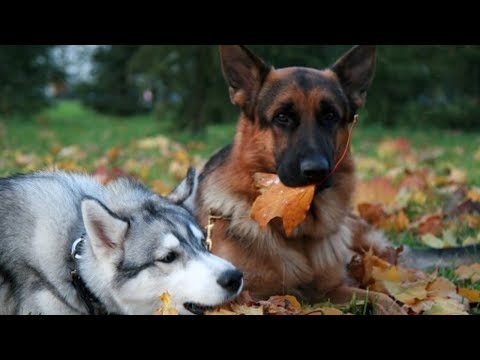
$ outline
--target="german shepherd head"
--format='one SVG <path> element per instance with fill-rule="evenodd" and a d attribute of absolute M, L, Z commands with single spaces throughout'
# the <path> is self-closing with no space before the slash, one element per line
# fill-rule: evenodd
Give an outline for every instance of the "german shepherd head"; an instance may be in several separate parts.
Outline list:
<path fill-rule="evenodd" d="M 266 63 L 244 46 L 228 46 L 220 46 L 221 63 L 224 76 L 229 86 L 229 91 L 231 102 L 242 109 L 242 117 L 237 135 L 251 138 L 235 139 L 244 143 L 249 142 L 249 151 L 253 147 L 257 148 L 256 159 L 251 159 L 250 165 L 256 163 L 258 168 L 250 170 L 277 173 L 282 183 L 287 186 L 294 187 L 317 184 L 317 192 L 333 185 L 334 177 L 329 175 L 347 145 L 348 128 L 358 109 L 365 104 L 368 89 L 373 78 L 376 61 L 376 50 L 374 46 L 355 46 L 329 68 L 323 70 L 301 67 L 292 67 L 276 69 Z"/>

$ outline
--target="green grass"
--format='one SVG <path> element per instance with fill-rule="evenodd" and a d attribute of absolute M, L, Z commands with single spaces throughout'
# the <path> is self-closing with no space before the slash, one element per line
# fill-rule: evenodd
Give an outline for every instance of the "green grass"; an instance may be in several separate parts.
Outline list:
<path fill-rule="evenodd" d="M 0 150 L 3 154 L 18 151 L 25 153 L 33 153 L 44 159 L 55 147 L 65 147 L 77 144 L 87 151 L 87 157 L 78 164 L 88 170 L 92 170 L 93 162 L 114 146 L 126 148 L 136 140 L 161 134 L 186 145 L 192 141 L 190 133 L 184 130 L 172 130 L 172 118 L 166 114 L 164 118 L 157 118 L 150 114 L 127 117 L 119 117 L 102 115 L 87 109 L 76 101 L 63 101 L 30 119 L 16 118 L 0 118 Z M 453 164 L 468 171 L 468 183 L 473 184 L 480 184 L 480 162 L 474 159 L 474 153 L 480 149 L 480 137 L 478 133 L 441 130 L 434 129 L 428 132 L 405 128 L 387 129 L 379 125 L 364 124 L 361 117 L 354 131 L 352 142 L 353 150 L 356 155 L 375 156 L 378 143 L 387 137 L 393 138 L 403 137 L 409 140 L 416 149 L 439 147 L 445 151 L 438 164 Z M 206 158 L 216 150 L 231 141 L 235 130 L 235 118 L 231 123 L 208 126 L 206 136 L 201 139 L 202 148 L 188 149 L 192 155 L 196 154 Z M 2 159 L 0 163 L 0 176 L 26 170 L 23 166 L 17 165 L 13 162 Z"/>

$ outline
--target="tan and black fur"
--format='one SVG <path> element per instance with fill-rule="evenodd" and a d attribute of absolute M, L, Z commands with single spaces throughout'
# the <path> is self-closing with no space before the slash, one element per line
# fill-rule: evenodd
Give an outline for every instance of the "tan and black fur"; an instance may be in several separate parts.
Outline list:
<path fill-rule="evenodd" d="M 367 294 L 348 276 L 347 267 L 353 256 L 372 248 L 377 255 L 388 258 L 394 253 L 382 233 L 373 229 L 351 213 L 351 202 L 355 187 L 355 167 L 350 149 L 334 174 L 324 181 L 347 146 L 348 131 L 357 110 L 365 104 L 368 89 L 373 78 L 376 60 L 376 48 L 372 46 L 356 46 L 325 70 L 297 67 L 274 69 L 243 46 L 220 46 L 220 52 L 223 74 L 228 84 L 231 102 L 242 109 L 233 144 L 216 153 L 206 165 L 201 175 L 197 197 L 197 218 L 205 226 L 210 212 L 221 217 L 215 224 L 213 231 L 213 252 L 220 257 L 226 258 L 244 272 L 245 288 L 255 298 L 264 298 L 273 295 L 290 293 L 308 301 L 330 300 L 336 302 L 348 302 L 353 294 L 362 295 Z M 291 236 L 286 236 L 278 218 L 271 222 L 265 232 L 250 217 L 251 204 L 259 194 L 252 177 L 257 172 L 277 173 L 283 184 L 292 187 L 317 184 L 315 196 L 305 222 L 297 227 Z M 368 297 L 382 309 L 392 313 L 402 313 L 400 307 L 384 295 L 369 293 Z"/>

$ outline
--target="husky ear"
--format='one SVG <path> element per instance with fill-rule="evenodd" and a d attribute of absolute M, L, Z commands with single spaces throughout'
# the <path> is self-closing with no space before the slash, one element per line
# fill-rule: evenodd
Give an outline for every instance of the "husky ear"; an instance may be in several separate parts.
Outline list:
<path fill-rule="evenodd" d="M 198 176 L 197 172 L 194 167 L 189 167 L 186 177 L 182 181 L 167 197 L 168 199 L 192 212 L 194 211 L 195 205 L 195 197 L 197 192 L 198 182 Z"/>
<path fill-rule="evenodd" d="M 340 58 L 336 62 L 331 68 L 336 74 L 342 86 L 348 97 L 352 109 L 355 113 L 361 107 L 365 105 L 367 95 L 367 91 L 370 85 L 374 75 L 376 62 L 376 47 L 371 45 L 356 46 L 351 49 Z"/>
<path fill-rule="evenodd" d="M 229 86 L 229 94 L 232 103 L 239 106 L 249 115 L 251 115 L 252 107 L 256 96 L 262 85 L 265 78 L 272 68 L 264 62 L 264 61 L 251 52 L 247 47 L 238 45 L 220 45 L 220 56 L 223 75 Z"/>
<path fill-rule="evenodd" d="M 129 225 L 127 221 L 121 219 L 99 201 L 93 198 L 87 197 L 82 200 L 81 207 L 82 214 L 84 225 L 92 246 L 93 251 L 96 256 L 102 255 L 116 249 L 121 248 Z"/>

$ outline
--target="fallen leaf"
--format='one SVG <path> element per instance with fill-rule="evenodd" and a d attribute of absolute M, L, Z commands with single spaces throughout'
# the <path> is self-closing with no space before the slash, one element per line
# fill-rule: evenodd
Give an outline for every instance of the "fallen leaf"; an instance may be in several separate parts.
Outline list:
<path fill-rule="evenodd" d="M 382 204 L 359 203 L 357 207 L 359 215 L 366 221 L 373 226 L 378 227 L 387 217 L 387 215 L 383 208 Z"/>
<path fill-rule="evenodd" d="M 404 188 L 408 189 L 412 191 L 417 191 L 422 190 L 428 186 L 427 175 L 425 171 L 418 171 L 412 172 L 407 170 L 406 172 L 405 170 L 405 175 L 401 181 L 400 184 L 400 188 Z"/>
<path fill-rule="evenodd" d="M 388 281 L 383 281 L 383 285 L 388 292 L 388 294 L 405 304 L 414 304 L 416 301 L 426 299 L 428 294 L 426 288 L 429 281 L 423 280 L 415 282 L 409 283 L 399 283 Z"/>
<path fill-rule="evenodd" d="M 416 230 L 419 235 L 431 234 L 437 236 L 441 234 L 442 230 L 442 216 L 438 214 L 431 215 L 424 215 L 416 224 L 417 228 Z"/>
<path fill-rule="evenodd" d="M 285 296 L 274 296 L 270 297 L 267 301 L 261 301 L 259 302 L 263 307 L 265 314 L 276 315 L 296 315 L 300 313 L 301 309 L 301 305 L 294 296 L 287 295 Z"/>
<path fill-rule="evenodd" d="M 429 310 L 427 310 L 422 314 L 427 315 L 469 315 L 465 308 L 465 305 L 461 304 L 456 301 L 452 299 L 438 298 L 434 298 L 433 301 L 434 302 Z"/>
<path fill-rule="evenodd" d="M 158 179 L 153 181 L 151 187 L 153 191 L 163 196 L 164 196 L 170 192 L 171 188 L 171 187 L 167 185 L 163 182 L 162 181 Z"/>
<path fill-rule="evenodd" d="M 473 263 L 475 264 L 467 265 L 462 265 L 457 268 L 454 273 L 458 276 L 458 280 L 469 280 L 473 283 L 480 281 L 480 263 Z"/>
<path fill-rule="evenodd" d="M 122 152 L 121 148 L 117 146 L 116 146 L 114 147 L 113 147 L 108 150 L 106 155 L 109 161 L 112 162 L 118 159 L 120 156 Z"/>
<path fill-rule="evenodd" d="M 264 183 L 263 178 L 257 183 L 261 188 L 261 194 L 257 197 L 252 206 L 250 216 L 254 220 L 259 224 L 262 229 L 266 229 L 269 222 L 273 219 L 277 217 L 282 219 L 284 229 L 287 236 L 291 235 L 295 227 L 302 223 L 305 219 L 313 198 L 315 189 L 314 185 L 303 187 L 299 187 L 293 188 L 285 186 L 278 181 L 266 188 L 262 188 L 260 184 Z M 257 180 L 262 177 L 259 175 L 253 179 Z"/>
<path fill-rule="evenodd" d="M 405 155 L 411 153 L 411 146 L 409 141 L 405 138 L 398 138 L 396 139 L 387 139 L 381 142 L 378 146 L 377 153 L 380 158 L 386 158 L 395 156 L 399 154 L 399 153 Z"/>
<path fill-rule="evenodd" d="M 431 234 L 425 234 L 420 237 L 422 243 L 432 248 L 439 249 L 441 249 L 445 247 L 444 241 L 441 239 Z"/>
<path fill-rule="evenodd" d="M 303 315 L 344 315 L 344 313 L 340 310 L 335 308 L 327 307 L 322 307 L 320 308 L 316 308 L 312 310 L 310 310 L 304 313 L 301 314 Z"/>
<path fill-rule="evenodd" d="M 178 315 L 178 310 L 177 312 L 176 308 L 171 306 L 171 297 L 169 293 L 165 292 L 160 295 L 161 306 L 155 313 L 155 315 Z"/>
<path fill-rule="evenodd" d="M 479 303 L 480 301 L 480 292 L 479 290 L 464 288 L 459 288 L 458 291 L 459 295 L 463 296 L 465 298 L 471 303 Z"/>
<path fill-rule="evenodd" d="M 398 192 L 398 186 L 393 185 L 392 181 L 384 177 L 377 177 L 369 181 L 360 181 L 357 185 L 354 201 L 355 206 L 361 203 L 367 203 L 374 204 L 378 203 L 383 204 L 388 206 L 394 204 L 396 196 Z"/>
<path fill-rule="evenodd" d="M 264 311 L 262 306 L 256 306 L 258 307 L 252 306 L 250 306 L 239 304 L 232 303 L 231 306 L 232 310 L 237 314 L 248 315 L 263 315 Z"/>

